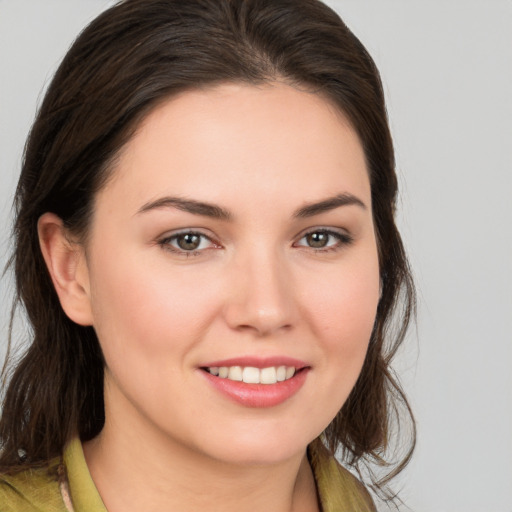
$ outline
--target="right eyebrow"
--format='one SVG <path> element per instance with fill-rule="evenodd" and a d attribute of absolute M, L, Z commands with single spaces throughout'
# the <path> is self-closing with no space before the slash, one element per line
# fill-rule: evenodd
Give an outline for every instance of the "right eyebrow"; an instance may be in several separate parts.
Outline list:
<path fill-rule="evenodd" d="M 145 213 L 152 210 L 166 208 L 175 208 L 190 213 L 222 220 L 231 220 L 233 217 L 229 211 L 217 205 L 195 200 L 176 197 L 166 196 L 145 204 L 138 210 L 137 214 Z"/>

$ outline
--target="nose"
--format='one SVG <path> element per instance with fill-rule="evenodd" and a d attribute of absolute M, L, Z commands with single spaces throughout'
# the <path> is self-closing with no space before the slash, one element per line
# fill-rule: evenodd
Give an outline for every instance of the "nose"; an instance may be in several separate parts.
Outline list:
<path fill-rule="evenodd" d="M 269 336 L 281 331 L 290 330 L 298 320 L 298 314 L 293 282 L 290 270 L 285 262 L 275 254 L 263 254 L 260 250 L 259 254 L 253 254 L 244 258 L 240 257 L 231 270 L 230 288 L 225 305 L 224 314 L 227 324 L 234 330 L 251 332 L 260 337 Z"/>

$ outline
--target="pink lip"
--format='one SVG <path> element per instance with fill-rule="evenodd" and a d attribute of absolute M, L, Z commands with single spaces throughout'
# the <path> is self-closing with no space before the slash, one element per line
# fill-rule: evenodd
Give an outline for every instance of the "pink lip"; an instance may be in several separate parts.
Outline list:
<path fill-rule="evenodd" d="M 249 357 L 238 358 L 212 362 L 201 367 L 200 372 L 212 387 L 233 401 L 243 406 L 255 408 L 266 408 L 276 406 L 286 401 L 298 392 L 305 382 L 310 369 L 304 362 L 295 359 L 284 357 L 259 358 Z M 294 366 L 297 370 L 296 374 L 290 379 L 272 384 L 250 384 L 218 377 L 211 374 L 203 368 L 210 367 L 220 367 L 223 366 L 235 366 L 263 368 L 274 366 Z"/>

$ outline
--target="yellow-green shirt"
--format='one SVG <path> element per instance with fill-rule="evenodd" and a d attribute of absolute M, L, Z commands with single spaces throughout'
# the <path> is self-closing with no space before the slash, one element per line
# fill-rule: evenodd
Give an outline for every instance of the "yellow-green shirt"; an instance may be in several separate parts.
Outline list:
<path fill-rule="evenodd" d="M 89 472 L 84 456 L 81 443 L 78 439 L 74 439 L 65 448 L 62 460 L 56 457 L 48 467 L 34 470 L 27 470 L 12 476 L 0 475 L 0 512 L 107 512 Z M 323 512 L 375 512 L 375 508 L 369 494 L 360 482 L 331 456 L 318 439 L 309 446 L 308 455 L 312 467 Z"/>

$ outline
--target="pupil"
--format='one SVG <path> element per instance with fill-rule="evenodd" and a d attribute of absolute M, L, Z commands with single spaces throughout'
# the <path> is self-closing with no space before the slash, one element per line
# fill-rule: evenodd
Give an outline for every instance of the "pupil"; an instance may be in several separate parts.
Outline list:
<path fill-rule="evenodd" d="M 200 236 L 193 234 L 184 234 L 179 237 L 177 241 L 180 248 L 184 250 L 192 250 L 196 249 L 200 244 Z"/>
<path fill-rule="evenodd" d="M 307 241 L 309 246 L 316 248 L 320 248 L 325 247 L 328 241 L 328 239 L 329 235 L 327 233 L 317 232 L 316 233 L 312 233 L 308 235 L 307 236 Z"/>

